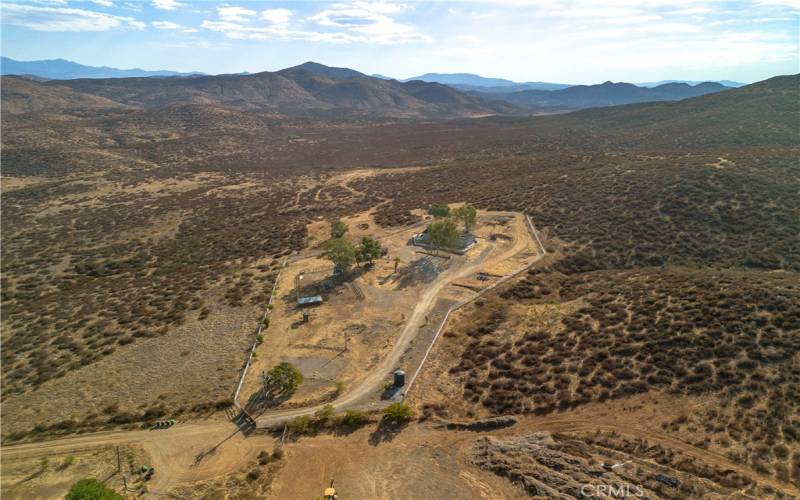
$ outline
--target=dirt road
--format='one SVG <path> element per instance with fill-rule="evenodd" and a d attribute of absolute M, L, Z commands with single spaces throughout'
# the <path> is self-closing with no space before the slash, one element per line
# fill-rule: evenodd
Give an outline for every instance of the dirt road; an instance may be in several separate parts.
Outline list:
<path fill-rule="evenodd" d="M 407 489 L 409 484 L 418 485 L 417 493 L 440 484 L 459 492 L 466 484 L 456 484 L 467 474 L 498 492 L 497 498 L 514 498 L 513 490 L 468 465 L 460 451 L 467 448 L 481 433 L 447 430 L 434 424 L 413 424 L 389 441 L 381 444 L 372 441 L 374 425 L 346 436 L 321 435 L 285 445 L 289 459 L 286 470 L 277 477 L 276 498 L 311 498 L 332 476 L 355 498 L 413 498 Z M 194 424 L 182 424 L 167 430 L 103 432 L 42 442 L 2 447 L 2 462 L 78 452 L 104 446 L 138 444 L 148 453 L 157 472 L 148 486 L 152 497 L 162 497 L 175 487 L 223 477 L 254 460 L 260 450 L 272 448 L 274 441 L 270 435 L 256 434 L 246 438 L 229 422 L 207 422 Z M 790 495 L 800 496 L 800 490 L 766 475 L 762 475 L 715 452 L 699 448 L 658 430 L 632 424 L 626 416 L 598 415 L 587 409 L 562 415 L 518 417 L 517 426 L 488 433 L 498 437 L 509 437 L 532 432 L 593 433 L 597 431 L 612 431 L 631 438 L 641 438 L 723 470 L 731 470 Z"/>
<path fill-rule="evenodd" d="M 532 237 L 526 226 L 526 222 L 522 214 L 511 212 L 492 212 L 492 215 L 502 215 L 513 216 L 516 220 L 513 245 L 495 256 L 491 255 L 492 247 L 488 247 L 477 256 L 465 257 L 466 262 L 459 266 L 450 268 L 439 274 L 437 278 L 420 297 L 391 350 L 371 373 L 349 392 L 330 403 L 337 411 L 365 404 L 374 392 L 382 386 L 391 372 L 396 368 L 401 357 L 417 333 L 440 293 L 445 287 L 458 280 L 476 273 L 484 266 L 493 262 L 502 262 L 530 248 Z M 312 414 L 324 405 L 318 406 L 270 412 L 260 416 L 256 419 L 258 427 L 269 427 L 298 416 Z"/>

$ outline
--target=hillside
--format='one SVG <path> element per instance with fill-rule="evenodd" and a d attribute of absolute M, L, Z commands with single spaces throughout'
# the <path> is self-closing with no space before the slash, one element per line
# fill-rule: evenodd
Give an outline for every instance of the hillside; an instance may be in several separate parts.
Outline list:
<path fill-rule="evenodd" d="M 317 112 L 336 112 L 370 116 L 397 117 L 451 117 L 521 112 L 510 104 L 467 94 L 439 84 L 418 82 L 404 83 L 373 78 L 345 68 L 332 68 L 314 63 L 308 63 L 281 71 L 242 75 L 195 76 L 158 78 L 104 78 L 65 80 L 40 82 L 8 80 L 19 91 L 6 94 L 11 111 L 41 108 L 37 101 L 38 96 L 55 96 L 66 87 L 73 95 L 90 96 L 103 101 L 138 108 L 152 109 L 167 106 L 190 105 L 209 105 L 222 106 L 243 110 L 275 112 L 290 116 L 299 115 L 310 116 Z M 63 108 L 56 102 L 53 111 Z"/>
<path fill-rule="evenodd" d="M 58 84 L 46 85 L 30 79 L 10 76 L 0 77 L 0 97 L 4 114 L 20 114 L 43 111 L 57 112 L 62 111 L 82 111 L 104 109 L 123 109 L 128 107 L 120 103 L 101 96 L 83 93 Z"/>
<path fill-rule="evenodd" d="M 580 127 L 620 145 L 627 144 L 631 146 L 647 144 L 692 146 L 773 144 L 796 145 L 800 139 L 798 124 L 800 117 L 800 74 L 776 77 L 739 88 L 676 102 L 648 103 L 624 106 L 583 110 L 572 114 L 546 118 L 553 125 L 563 127 Z"/>

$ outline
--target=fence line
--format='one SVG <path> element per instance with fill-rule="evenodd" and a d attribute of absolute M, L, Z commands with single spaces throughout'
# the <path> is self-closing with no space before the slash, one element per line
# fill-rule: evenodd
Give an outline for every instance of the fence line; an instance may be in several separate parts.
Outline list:
<path fill-rule="evenodd" d="M 264 320 L 268 317 L 273 301 L 276 290 L 281 276 L 287 264 L 288 259 L 285 259 L 280 270 L 276 276 L 271 292 L 266 311 L 264 313 L 256 331 L 256 334 L 245 365 L 241 377 L 234 395 L 234 405 L 240 410 L 244 410 L 243 409 L 239 402 L 239 396 L 248 371 L 252 363 L 253 356 L 258 343 L 258 336 L 262 333 L 264 326 Z"/>
<path fill-rule="evenodd" d="M 438 329 L 426 351 L 420 364 L 408 384 L 403 396 L 404 398 L 410 391 L 417 377 L 421 371 L 431 351 L 448 320 L 451 313 L 464 306 L 472 302 L 500 285 L 526 271 L 546 255 L 546 251 L 539 238 L 536 230 L 527 213 L 525 216 L 528 226 L 532 233 L 541 250 L 541 255 L 531 263 L 527 264 L 513 273 L 500 279 L 488 287 L 480 291 L 474 296 L 464 300 L 452 306 L 447 312 L 442 320 Z"/>

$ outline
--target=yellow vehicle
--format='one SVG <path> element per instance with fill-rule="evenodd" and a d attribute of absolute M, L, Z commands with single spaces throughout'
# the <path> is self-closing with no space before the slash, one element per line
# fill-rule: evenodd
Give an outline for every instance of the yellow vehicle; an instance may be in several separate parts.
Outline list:
<path fill-rule="evenodd" d="M 325 489 L 323 498 L 325 499 L 323 500 L 336 500 L 338 497 L 336 491 L 334 487 L 334 480 L 332 479 L 329 487 Z"/>

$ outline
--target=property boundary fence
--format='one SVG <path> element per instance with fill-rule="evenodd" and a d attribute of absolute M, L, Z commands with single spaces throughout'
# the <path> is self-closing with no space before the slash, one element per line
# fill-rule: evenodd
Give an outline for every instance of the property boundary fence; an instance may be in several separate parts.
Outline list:
<path fill-rule="evenodd" d="M 287 259 L 284 259 L 282 266 L 275 279 L 270 295 L 266 311 L 264 312 L 256 330 L 252 346 L 250 350 L 233 398 L 234 404 L 239 410 L 244 411 L 243 408 L 239 402 L 239 396 L 248 371 L 252 363 L 254 353 L 258 343 L 258 338 L 264 328 L 264 323 L 270 313 L 276 289 L 280 279 L 281 275 L 287 264 Z"/>
<path fill-rule="evenodd" d="M 464 300 L 454 305 L 448 310 L 443 319 L 424 355 L 422 360 L 411 378 L 404 392 L 403 398 L 410 392 L 417 377 L 421 371 L 440 334 L 443 330 L 448 320 L 451 313 L 475 300 L 500 285 L 512 279 L 531 268 L 535 264 L 544 257 L 547 253 L 529 216 L 526 213 L 525 217 L 527 226 L 540 249 L 540 256 L 532 262 L 524 266 L 515 272 L 500 279 L 488 287 L 482 290 L 472 297 Z"/>

